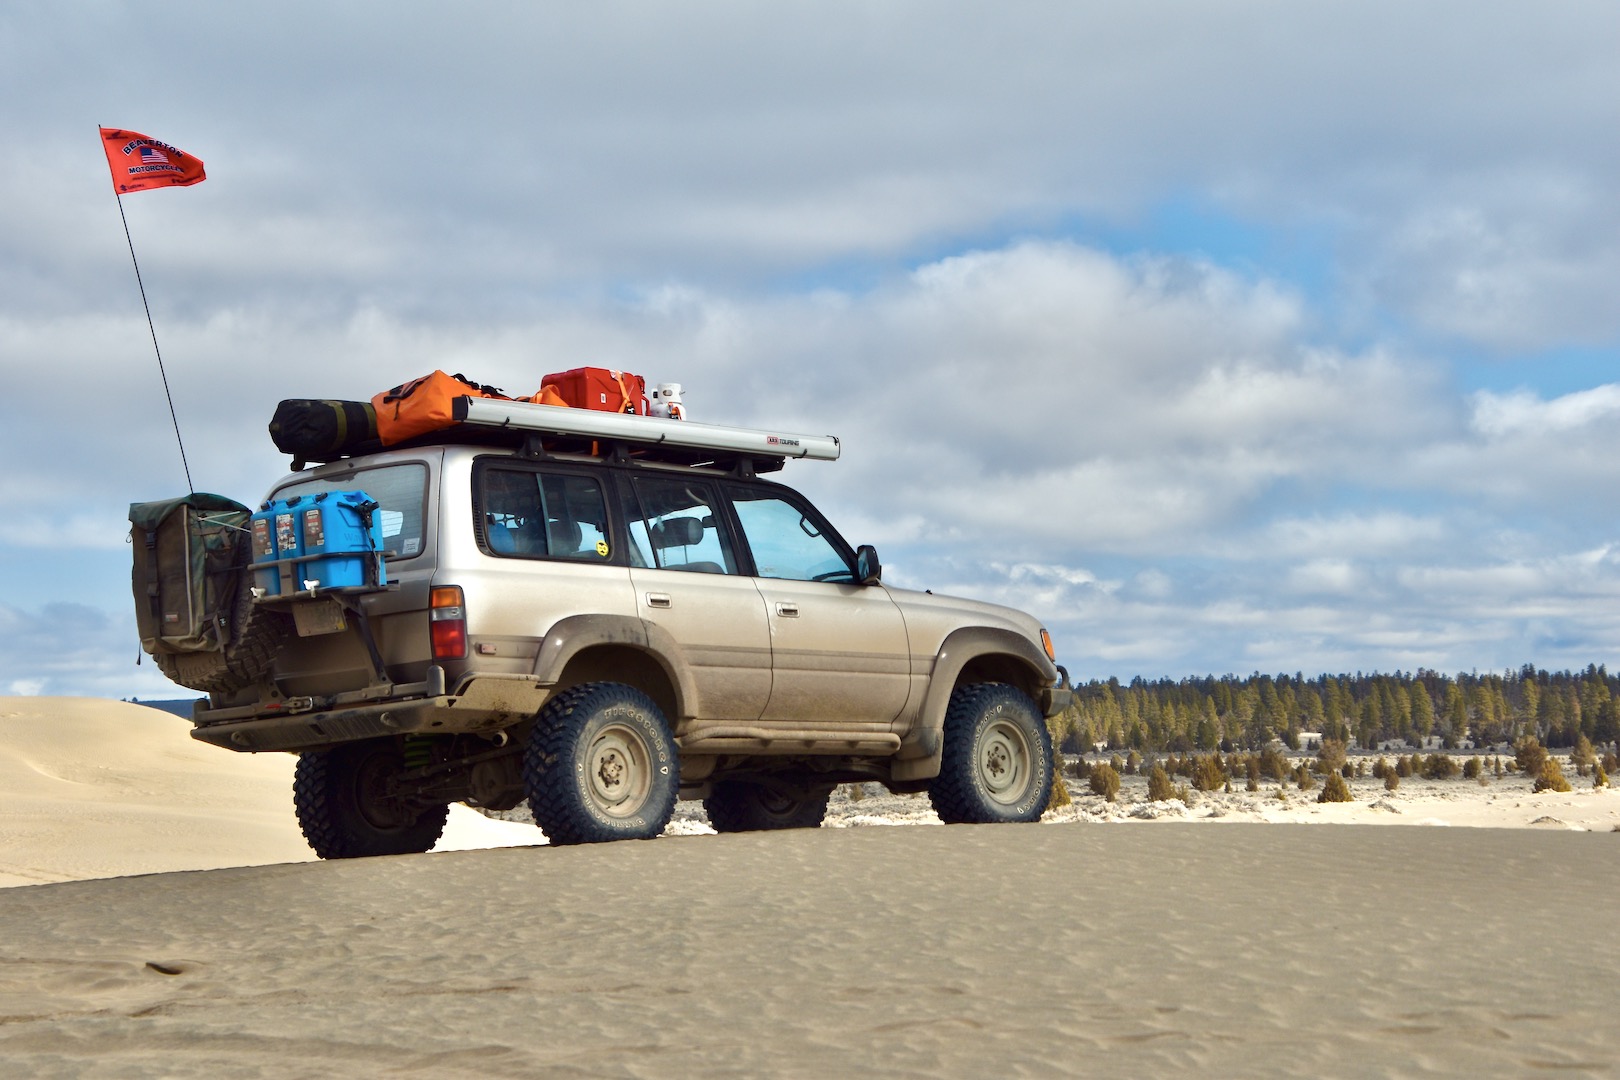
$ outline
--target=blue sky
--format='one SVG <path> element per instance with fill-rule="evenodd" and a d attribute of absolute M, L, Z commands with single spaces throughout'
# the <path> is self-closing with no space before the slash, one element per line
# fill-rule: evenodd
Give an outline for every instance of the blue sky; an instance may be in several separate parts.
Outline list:
<path fill-rule="evenodd" d="M 0 693 L 178 696 L 137 654 L 128 586 L 127 504 L 185 488 L 96 125 L 126 126 L 206 159 L 204 184 L 124 198 L 198 487 L 254 502 L 285 468 L 263 429 L 281 397 L 363 397 L 436 367 L 527 390 L 548 372 L 591 362 L 685 384 L 695 418 L 839 433 L 844 460 L 789 470 L 853 541 L 878 544 L 892 582 L 1004 601 L 1039 614 L 1080 677 L 1615 664 L 1620 648 L 1620 538 L 1612 432 L 1620 413 L 1620 101 L 1620 10 L 1609 4 L 1164 3 L 1139 11 L 1120 5 L 609 3 L 577 8 L 501 3 L 236 6 L 67 0 L 0 10 L 0 92 L 14 151 L 0 193 L 0 360 L 14 393 L 0 407 L 9 470 L 0 476 Z"/>

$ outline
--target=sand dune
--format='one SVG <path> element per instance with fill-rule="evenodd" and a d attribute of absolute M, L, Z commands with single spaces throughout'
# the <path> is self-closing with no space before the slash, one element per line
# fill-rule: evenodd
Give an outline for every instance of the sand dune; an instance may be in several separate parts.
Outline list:
<path fill-rule="evenodd" d="M 138 874 L 303 861 L 314 858 L 294 820 L 291 791 L 294 759 L 285 754 L 237 755 L 190 739 L 188 721 L 150 708 L 99 699 L 0 697 L 0 886 Z M 487 819 L 464 807 L 456 807 L 440 848 L 446 850 L 538 842 L 535 829 Z"/>
<path fill-rule="evenodd" d="M 1620 1072 L 1610 940 L 1620 928 L 1620 834 L 1567 827 L 1405 829 L 1265 823 L 1218 825 L 1165 822 L 1166 816 L 1213 814 L 1217 799 L 1186 809 L 1085 799 L 1055 824 L 1012 827 L 838 828 L 740 836 L 668 835 L 652 842 L 550 849 L 532 828 L 457 813 L 451 843 L 526 845 L 336 863 L 312 863 L 291 815 L 288 758 L 235 756 L 188 740 L 184 721 L 119 703 L 4 698 L 0 711 L 0 880 L 52 883 L 0 890 L 0 1076 L 363 1076 L 1168 1076 L 1613 1076 Z M 835 825 L 927 821 L 926 801 L 841 796 Z M 1601 826 L 1613 802 L 1579 792 L 1559 813 Z M 1522 794 L 1503 783 L 1496 823 L 1525 824 Z M 1417 821 L 1430 795 L 1412 791 L 1406 812 L 1324 809 Z M 1110 828 L 1091 822 L 1126 821 L 1142 805 L 1159 811 L 1160 824 Z M 673 833 L 706 831 L 686 804 Z M 1245 820 L 1240 799 L 1216 821 Z"/>

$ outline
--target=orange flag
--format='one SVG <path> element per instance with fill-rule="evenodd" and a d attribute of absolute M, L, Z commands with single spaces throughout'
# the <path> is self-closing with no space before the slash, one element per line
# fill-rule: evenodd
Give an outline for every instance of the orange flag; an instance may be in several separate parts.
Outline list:
<path fill-rule="evenodd" d="M 188 186 L 205 180 L 204 163 L 199 159 L 173 146 L 132 131 L 102 127 L 100 131 L 115 190 L 118 194 L 168 186 Z"/>

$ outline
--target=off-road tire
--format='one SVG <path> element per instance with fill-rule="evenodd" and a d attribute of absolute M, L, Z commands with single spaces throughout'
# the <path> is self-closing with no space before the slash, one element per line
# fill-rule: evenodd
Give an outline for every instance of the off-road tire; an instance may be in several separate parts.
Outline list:
<path fill-rule="evenodd" d="M 679 789 L 679 755 L 664 715 L 647 695 L 627 685 L 599 681 L 567 689 L 543 706 L 525 747 L 523 780 L 532 817 L 553 844 L 579 844 L 625 839 L 649 839 L 662 833 L 672 816 Z"/>
<path fill-rule="evenodd" d="M 739 781 L 717 782 L 703 804 L 712 827 L 719 833 L 819 827 L 823 821 L 831 792 L 831 788 L 817 788 L 797 795 L 758 784 Z"/>
<path fill-rule="evenodd" d="M 396 741 L 384 739 L 345 744 L 329 750 L 300 753 L 295 770 L 294 799 L 298 823 L 312 849 L 323 860 L 427 852 L 441 837 L 448 815 L 448 806 L 385 795 L 386 780 L 404 768 L 402 752 Z"/>
<path fill-rule="evenodd" d="M 179 685 L 206 693 L 228 695 L 257 684 L 270 669 L 277 654 L 293 632 L 292 620 L 287 614 L 255 603 L 249 591 L 252 575 L 243 571 L 232 609 L 232 624 L 229 642 L 222 651 L 154 654 L 152 659 L 165 676 Z"/>
<path fill-rule="evenodd" d="M 951 697 L 944 722 L 941 770 L 929 788 L 930 802 L 945 823 L 1031 822 L 1039 819 L 1048 802 L 1053 779 L 1051 738 L 1040 713 L 1029 697 L 1013 686 L 997 683 L 978 683 L 958 687 Z"/>

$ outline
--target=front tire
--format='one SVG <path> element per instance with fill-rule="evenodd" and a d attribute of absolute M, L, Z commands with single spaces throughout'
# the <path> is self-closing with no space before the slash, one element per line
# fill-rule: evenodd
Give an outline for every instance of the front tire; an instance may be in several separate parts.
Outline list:
<path fill-rule="evenodd" d="M 941 771 L 930 787 L 930 800 L 941 819 L 947 823 L 1031 822 L 1039 819 L 1050 797 L 1053 774 L 1050 735 L 1033 700 L 1013 686 L 994 682 L 960 686 L 952 695 L 944 723 Z"/>
<path fill-rule="evenodd" d="M 426 852 L 432 848 L 442 834 L 449 813 L 447 804 L 428 804 L 389 792 L 389 781 L 405 768 L 400 747 L 391 739 L 344 744 L 330 750 L 300 753 L 295 770 L 294 794 L 296 814 L 301 829 L 312 849 L 323 860 Z"/>
<path fill-rule="evenodd" d="M 711 793 L 704 801 L 704 807 L 712 827 L 719 833 L 819 827 L 824 819 L 831 792 L 828 788 L 816 788 L 800 793 L 771 788 L 764 785 L 739 781 L 716 782 Z"/>
<path fill-rule="evenodd" d="M 679 790 L 679 755 L 662 713 L 647 695 L 627 685 L 603 682 L 571 687 L 544 705 L 524 752 L 524 784 L 533 818 L 553 844 L 574 844 L 657 837 L 665 829 L 672 815 Z"/>

